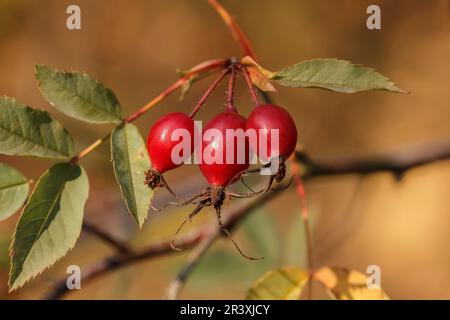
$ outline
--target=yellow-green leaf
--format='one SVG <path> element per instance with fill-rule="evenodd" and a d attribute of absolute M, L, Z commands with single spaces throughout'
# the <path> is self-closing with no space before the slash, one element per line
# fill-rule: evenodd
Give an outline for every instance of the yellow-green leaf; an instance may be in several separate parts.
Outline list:
<path fill-rule="evenodd" d="M 316 272 L 314 275 L 314 279 L 323 285 L 334 298 L 340 300 L 388 300 L 389 298 L 385 292 L 381 288 L 369 287 L 367 282 L 368 280 L 367 276 L 360 272 L 339 267 L 324 267 Z"/>
<path fill-rule="evenodd" d="M 266 69 L 257 63 L 255 60 L 248 56 L 245 56 L 245 57 L 241 59 L 241 64 L 248 67 L 252 67 L 258 70 L 265 78 L 269 79 L 273 78 L 276 74 L 275 72 L 272 72 Z"/>
<path fill-rule="evenodd" d="M 75 244 L 81 231 L 85 203 L 87 199 L 89 186 L 87 175 L 82 167 L 69 163 L 59 163 L 47 170 L 40 178 L 24 209 L 16 227 L 10 253 L 11 257 L 11 267 L 9 285 L 11 291 L 18 288 L 63 257 Z"/>
<path fill-rule="evenodd" d="M 248 291 L 246 298 L 248 300 L 292 300 L 299 299 L 303 289 L 308 280 L 308 273 L 300 268 L 290 267 L 282 268 L 270 271 L 257 280 Z"/>
<path fill-rule="evenodd" d="M 47 158 L 67 159 L 73 155 L 74 151 L 73 140 L 69 133 L 64 129 L 60 123 L 52 118 L 47 112 L 29 107 L 11 98 L 5 97 L 0 97 L 0 153 L 11 155 L 33 156 Z"/>
<path fill-rule="evenodd" d="M 89 77 L 87 74 L 75 72 L 64 72 L 52 69 L 44 65 L 37 64 L 35 74 L 39 88 L 42 94 L 47 101 L 60 111 L 76 119 L 91 123 L 120 123 L 122 116 L 122 109 L 116 97 L 112 91 L 103 85 Z"/>
<path fill-rule="evenodd" d="M 311 87 L 327 89 L 333 91 L 347 93 L 351 93 L 369 90 L 384 90 L 402 93 L 407 93 L 398 87 L 386 77 L 372 69 L 358 65 L 353 64 L 347 61 L 335 59 L 316 59 L 308 61 L 302 62 L 278 71 L 273 75 L 272 79 L 277 81 L 279 84 L 291 87 L 298 87 L 307 88 Z"/>
<path fill-rule="evenodd" d="M 26 199 L 28 194 L 29 186 L 27 179 L 18 171 L 14 168 L 5 164 L 0 163 L 0 221 L 5 219 L 9 217 L 14 213 L 22 206 Z"/>
<path fill-rule="evenodd" d="M 247 70 L 248 70 L 251 81 L 253 84 L 255 86 L 261 90 L 267 92 L 276 92 L 275 88 L 270 81 L 259 72 L 259 70 L 253 67 L 248 67 Z"/>
<path fill-rule="evenodd" d="M 111 143 L 112 159 L 116 178 L 121 190 L 124 199 L 130 212 L 137 224 L 141 227 L 147 217 L 151 199 L 153 192 L 144 184 L 145 176 L 145 171 L 149 169 L 151 165 L 144 141 L 137 128 L 131 124 L 126 124 L 115 129 L 111 137 Z"/>

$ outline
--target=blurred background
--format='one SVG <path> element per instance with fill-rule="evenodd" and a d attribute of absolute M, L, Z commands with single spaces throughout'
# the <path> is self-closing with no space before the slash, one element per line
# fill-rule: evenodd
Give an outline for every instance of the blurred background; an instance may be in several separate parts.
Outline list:
<path fill-rule="evenodd" d="M 331 161 L 339 158 L 370 157 L 398 150 L 427 150 L 423 146 L 444 145 L 450 141 L 450 0 L 353 1 L 257 0 L 238 1 L 222 0 L 222 4 L 234 14 L 253 43 L 261 64 L 270 70 L 276 70 L 303 60 L 319 57 L 336 57 L 375 68 L 412 94 L 402 95 L 377 91 L 347 95 L 318 90 L 305 90 L 278 87 L 274 100 L 289 110 L 295 117 L 299 133 L 299 141 L 314 159 Z M 142 106 L 177 78 L 176 68 L 185 69 L 206 59 L 240 55 L 239 50 L 219 17 L 205 1 L 119 0 L 103 1 L 97 0 L 55 1 L 0 0 L 0 94 L 14 97 L 31 106 L 48 110 L 67 127 L 76 140 L 78 151 L 112 130 L 111 126 L 85 124 L 59 113 L 45 102 L 39 93 L 33 75 L 33 65 L 37 62 L 61 69 L 83 71 L 107 85 L 116 93 L 127 114 Z M 369 264 L 381 266 L 381 284 L 390 297 L 396 299 L 450 299 L 450 161 L 442 161 L 408 171 L 400 182 L 388 172 L 364 176 L 348 175 L 310 180 L 306 186 L 313 225 L 315 266 L 329 265 L 353 268 L 364 272 Z M 243 248 L 252 255 L 264 255 L 266 260 L 249 262 L 238 255 L 229 241 L 222 239 L 215 244 L 188 281 L 181 297 L 196 299 L 241 299 L 250 284 L 268 270 L 285 265 L 305 266 L 304 236 L 295 191 L 291 188 L 268 204 L 249 215 L 234 233 Z M 91 188 L 85 219 L 139 248 L 157 241 L 170 239 L 190 207 L 153 214 L 140 232 L 127 212 L 114 178 L 108 145 L 105 144 L 82 162 L 89 175 Z M 186 252 L 136 264 L 109 274 L 67 295 L 71 299 L 160 299 L 167 285 L 182 265 Z M 84 268 L 114 252 L 98 239 L 83 233 L 75 248 L 56 265 L 16 292 L 7 295 L 8 249 L 18 214 L 0 223 L 0 299 L 41 299 L 54 282 L 64 276 L 67 265 L 76 264 Z M 144 136 L 158 117 L 170 111 L 189 111 L 206 88 L 208 79 L 197 83 L 181 103 L 176 93 L 135 123 Z M 207 185 L 195 166 L 185 166 L 165 177 L 174 189 L 182 195 L 190 195 Z M 13 165 L 31 179 L 36 179 L 53 162 L 39 159 L 0 156 L 0 161 Z M 224 107 L 225 87 L 220 87 L 198 115 L 206 121 Z M 66 30 L 66 7 L 74 3 L 81 7 L 82 30 Z M 381 6 L 382 30 L 366 29 L 366 9 L 371 3 Z M 236 106 L 244 115 L 250 112 L 252 104 L 241 80 L 237 89 Z M 185 231 L 216 218 L 210 210 L 204 210 Z M 169 197 L 164 191 L 157 191 L 154 202 L 160 204 Z"/>

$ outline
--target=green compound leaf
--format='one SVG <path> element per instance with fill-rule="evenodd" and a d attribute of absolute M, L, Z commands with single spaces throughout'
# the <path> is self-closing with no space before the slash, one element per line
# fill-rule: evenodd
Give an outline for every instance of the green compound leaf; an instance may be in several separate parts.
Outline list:
<path fill-rule="evenodd" d="M 111 143 L 112 159 L 116 178 L 121 190 L 123 197 L 132 216 L 140 228 L 147 217 L 147 216 L 153 192 L 144 184 L 145 176 L 145 171 L 149 169 L 151 165 L 144 141 L 137 128 L 131 124 L 126 124 L 115 129 L 111 137 Z"/>
<path fill-rule="evenodd" d="M 73 72 L 62 72 L 48 67 L 44 65 L 37 64 L 35 74 L 39 88 L 42 94 L 47 101 L 60 111 L 74 118 L 90 123 L 95 123 L 99 124 L 108 123 L 120 123 L 122 116 L 122 109 L 116 97 L 112 91 L 83 73 Z"/>
<path fill-rule="evenodd" d="M 5 164 L 0 163 L 0 221 L 8 218 L 18 210 L 24 203 L 27 197 L 29 189 L 29 185 L 27 179 L 18 171 L 14 168 Z"/>
<path fill-rule="evenodd" d="M 69 133 L 64 129 L 60 123 L 52 118 L 47 112 L 31 108 L 11 98 L 5 97 L 0 97 L 0 153 L 10 155 L 14 155 L 33 156 L 47 158 L 68 159 L 74 154 L 73 140 Z"/>
<path fill-rule="evenodd" d="M 300 268 L 292 267 L 285 267 L 275 270 L 269 271 L 255 282 L 248 291 L 246 298 L 246 300 L 294 300 L 299 299 L 302 292 L 308 280 L 308 273 Z"/>
<path fill-rule="evenodd" d="M 408 93 L 399 88 L 386 77 L 372 69 L 350 63 L 351 62 L 335 59 L 316 59 L 299 63 L 281 70 L 275 73 L 272 78 L 280 84 L 286 86 L 307 88 L 311 87 L 327 89 L 332 91 L 346 93 L 351 93 L 370 90 L 384 90 L 402 93 Z"/>
<path fill-rule="evenodd" d="M 81 231 L 85 203 L 88 197 L 89 185 L 87 175 L 82 167 L 69 163 L 59 163 L 47 170 L 40 178 L 17 224 L 11 248 L 11 267 L 9 285 L 11 291 L 21 287 L 29 280 L 40 274 L 44 270 L 52 265 L 66 254 L 75 244 Z"/>

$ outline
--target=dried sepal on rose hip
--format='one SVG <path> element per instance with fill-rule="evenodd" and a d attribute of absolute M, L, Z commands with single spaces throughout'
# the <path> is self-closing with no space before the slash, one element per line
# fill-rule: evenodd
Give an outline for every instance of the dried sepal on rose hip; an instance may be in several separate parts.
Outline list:
<path fill-rule="evenodd" d="M 212 206 L 215 210 L 218 222 L 221 229 L 231 240 L 234 245 L 241 255 L 248 259 L 254 260 L 261 259 L 261 257 L 251 257 L 243 253 L 235 241 L 231 237 L 231 233 L 223 226 L 221 215 L 221 208 L 226 197 L 234 198 L 232 197 L 243 198 L 255 196 L 257 194 L 242 194 L 230 192 L 227 188 L 234 183 L 239 180 L 241 174 L 249 168 L 250 164 L 248 142 L 246 138 L 245 143 L 242 149 L 238 149 L 239 144 L 237 140 L 238 136 L 226 134 L 227 130 L 245 130 L 246 119 L 234 110 L 230 110 L 221 113 L 208 122 L 203 133 L 202 140 L 202 162 L 199 166 L 202 173 L 210 185 L 204 190 L 190 199 L 186 200 L 184 204 L 196 204 L 197 206 L 189 216 L 185 219 L 176 232 L 174 238 L 186 222 L 191 220 L 201 209 L 207 206 Z M 176 249 L 173 238 L 171 242 L 173 248 Z M 208 132 L 215 132 L 216 134 L 209 136 Z M 216 162 L 217 158 L 221 158 L 223 161 Z M 229 159 L 231 163 L 226 163 L 226 159 Z M 232 144 L 233 148 L 228 147 Z"/>
<path fill-rule="evenodd" d="M 246 130 L 255 130 L 257 139 L 254 141 L 250 141 L 251 148 L 255 151 L 259 158 L 265 162 L 270 161 L 276 157 L 278 161 L 278 171 L 271 176 L 269 184 L 269 189 L 274 180 L 279 183 L 285 177 L 286 169 L 285 160 L 291 156 L 295 149 L 297 141 L 297 129 L 294 121 L 292 117 L 285 109 L 280 106 L 269 104 L 256 106 L 248 118 L 246 124 Z M 272 133 L 274 130 L 278 130 L 278 148 L 272 150 Z M 265 149 L 260 147 L 265 145 Z"/>
<path fill-rule="evenodd" d="M 231 237 L 231 233 L 223 226 L 221 215 L 221 208 L 226 197 L 246 198 L 256 196 L 256 193 L 247 194 L 235 193 L 228 190 L 228 187 L 240 179 L 240 175 L 244 173 L 250 166 L 250 161 L 248 139 L 244 135 L 244 144 L 240 143 L 237 136 L 228 132 L 245 131 L 246 119 L 241 115 L 237 111 L 233 104 L 233 89 L 235 73 L 234 65 L 229 69 L 230 75 L 227 104 L 227 110 L 217 115 L 207 123 L 202 133 L 202 145 L 200 157 L 202 161 L 199 166 L 201 172 L 210 185 L 204 190 L 189 199 L 174 205 L 179 205 L 196 204 L 196 207 L 189 216 L 185 219 L 176 232 L 171 242 L 172 248 L 177 249 L 174 244 L 174 239 L 185 223 L 190 220 L 205 207 L 212 206 L 215 210 L 218 222 L 221 229 L 230 239 L 241 255 L 248 259 L 261 259 L 261 257 L 251 257 L 244 254 L 235 241 Z"/>
<path fill-rule="evenodd" d="M 150 188 L 165 187 L 176 197 L 176 202 L 167 202 L 159 209 L 152 208 L 158 211 L 170 205 L 181 206 L 192 204 L 196 205 L 195 209 L 189 214 L 179 227 L 171 242 L 172 248 L 179 250 L 174 244 L 174 239 L 184 225 L 205 207 L 212 206 L 215 210 L 219 226 L 224 233 L 228 236 L 241 255 L 248 259 L 261 259 L 261 257 L 253 258 L 244 254 L 222 222 L 221 209 L 226 198 L 251 198 L 272 189 L 271 186 L 274 180 L 279 182 L 284 178 L 286 169 L 284 161 L 292 154 L 296 146 L 297 132 L 294 121 L 287 111 L 277 105 L 260 105 L 246 69 L 236 61 L 229 65 L 209 87 L 203 95 L 189 116 L 182 113 L 172 113 L 163 117 L 152 127 L 147 140 L 147 146 L 153 168 L 147 172 L 146 183 Z M 201 135 L 201 147 L 197 156 L 201 160 L 199 167 L 201 172 L 208 182 L 208 187 L 189 199 L 181 200 L 173 192 L 164 180 L 163 173 L 181 165 L 173 162 L 172 153 L 180 141 L 172 141 L 172 135 L 176 129 L 184 128 L 192 138 L 195 133 L 193 118 L 213 91 L 227 74 L 229 74 L 228 90 L 226 111 L 218 114 L 207 123 Z M 254 192 L 243 180 L 243 175 L 261 170 L 249 170 L 251 147 L 260 159 L 269 160 L 280 159 L 278 171 L 272 174 L 267 188 Z M 247 119 L 238 113 L 233 102 L 233 89 L 236 72 L 243 72 L 256 107 Z M 229 187 L 241 179 L 251 192 L 247 193 L 238 193 L 230 191 Z M 279 143 L 277 148 L 272 149 L 272 135 L 268 133 L 273 130 L 278 130 Z M 249 137 L 246 133 L 250 130 L 256 133 L 255 139 L 249 141 Z M 194 150 L 194 139 L 191 139 L 191 151 Z M 258 148 L 262 145 L 266 146 L 265 151 Z M 191 154 L 182 155 L 186 160 Z"/>
<path fill-rule="evenodd" d="M 181 205 L 182 203 L 168 185 L 163 177 L 163 173 L 178 167 L 187 160 L 194 150 L 194 142 L 195 126 L 193 120 L 196 114 L 204 104 L 208 98 L 221 81 L 230 71 L 228 67 L 221 72 L 219 76 L 208 88 L 202 96 L 195 107 L 189 115 L 179 112 L 171 113 L 160 118 L 152 127 L 147 138 L 147 148 L 152 165 L 152 168 L 146 172 L 146 176 L 145 183 L 152 189 L 159 187 L 164 187 L 180 202 L 176 203 L 167 203 L 166 206 L 170 204 Z M 186 136 L 190 137 L 190 151 L 188 155 L 180 154 L 181 160 L 182 161 L 175 163 L 172 157 L 174 149 L 179 144 L 179 140 L 173 139 L 173 135 L 176 130 L 183 130 L 187 131 Z M 180 150 L 181 154 L 184 150 Z M 157 211 L 160 210 L 153 208 Z"/>

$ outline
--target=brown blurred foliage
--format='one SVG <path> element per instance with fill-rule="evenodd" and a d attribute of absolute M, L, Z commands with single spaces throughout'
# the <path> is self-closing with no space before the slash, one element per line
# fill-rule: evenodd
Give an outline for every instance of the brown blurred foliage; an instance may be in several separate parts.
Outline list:
<path fill-rule="evenodd" d="M 375 68 L 412 93 L 408 95 L 374 92 L 346 95 L 317 90 L 278 88 L 275 100 L 290 110 L 297 122 L 299 140 L 313 157 L 370 156 L 394 149 L 398 146 L 427 144 L 450 139 L 450 57 L 449 0 L 354 1 L 258 0 L 239 1 L 223 0 L 223 4 L 235 15 L 253 43 L 261 64 L 271 70 L 316 57 L 336 57 Z M 63 122 L 75 138 L 79 150 L 109 131 L 111 127 L 84 124 L 56 112 L 39 95 L 33 75 L 34 63 L 39 62 L 61 69 L 84 71 L 113 89 L 128 114 L 145 103 L 176 79 L 175 68 L 186 68 L 205 59 L 239 55 L 239 50 L 218 16 L 204 1 L 120 0 L 42 0 L 0 0 L 0 94 L 11 96 L 34 107 L 46 109 Z M 381 267 L 383 288 L 393 299 L 450 298 L 450 196 L 450 163 L 445 161 L 410 171 L 398 182 L 390 173 L 317 179 L 306 184 L 314 225 L 315 265 L 338 265 L 365 271 L 368 265 L 376 264 Z M 295 193 L 291 189 L 251 216 L 235 233 L 247 252 L 265 253 L 265 262 L 242 260 L 227 241 L 219 241 L 188 283 L 182 298 L 242 298 L 247 287 L 266 270 L 287 264 L 304 265 L 304 242 Z M 139 246 L 170 237 L 188 210 L 171 211 L 150 219 L 139 233 L 124 207 L 114 180 L 108 146 L 104 146 L 82 161 L 90 176 L 91 192 L 85 219 Z M 166 285 L 182 263 L 184 254 L 145 262 L 111 274 L 70 294 L 70 298 L 160 298 Z M 71 264 L 86 266 L 111 253 L 111 249 L 90 236 L 83 235 L 75 248 L 65 259 L 17 292 L 7 295 L 8 248 L 17 215 L 0 224 L 0 298 L 40 298 L 54 281 L 65 274 L 65 268 Z M 208 81 L 197 83 L 185 100 L 179 103 L 175 94 L 137 122 L 143 135 L 160 115 L 175 110 L 191 110 Z M 167 179 L 180 193 L 189 194 L 206 185 L 197 168 L 188 166 L 168 175 Z M 2 156 L 0 161 L 10 163 L 32 179 L 36 179 L 52 162 L 44 160 Z M 65 26 L 67 5 L 75 3 L 82 8 L 82 31 L 68 31 Z M 371 31 L 365 27 L 366 9 L 369 4 L 378 4 L 382 11 L 382 30 Z M 200 114 L 201 119 L 208 119 L 224 106 L 224 88 L 218 90 Z M 247 115 L 252 104 L 241 84 L 237 92 L 237 108 Z M 191 228 L 215 216 L 205 209 Z M 157 196 L 157 204 L 166 196 L 161 191 Z"/>

